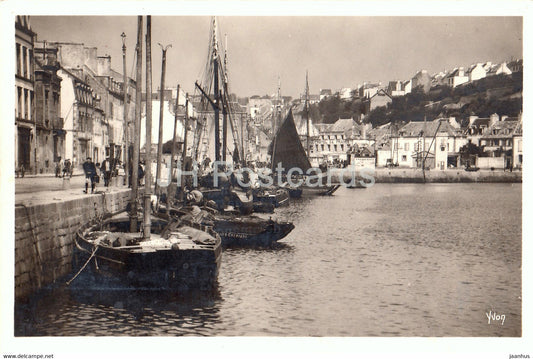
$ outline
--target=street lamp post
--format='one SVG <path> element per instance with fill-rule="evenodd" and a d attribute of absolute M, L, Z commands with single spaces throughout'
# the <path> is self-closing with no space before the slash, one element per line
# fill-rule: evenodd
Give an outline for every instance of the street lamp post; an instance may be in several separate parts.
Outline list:
<path fill-rule="evenodd" d="M 126 67 L 126 46 L 125 42 L 126 34 L 123 32 L 121 35 L 123 44 L 122 48 L 123 60 L 123 90 L 124 96 L 123 103 L 124 101 L 123 114 L 123 121 L 124 133 L 123 137 L 124 141 L 124 146 L 123 155 L 124 161 L 123 165 L 124 167 L 126 186 L 129 182 L 129 175 L 128 171 L 129 167 L 128 149 L 129 151 L 128 120 L 128 85 Z"/>

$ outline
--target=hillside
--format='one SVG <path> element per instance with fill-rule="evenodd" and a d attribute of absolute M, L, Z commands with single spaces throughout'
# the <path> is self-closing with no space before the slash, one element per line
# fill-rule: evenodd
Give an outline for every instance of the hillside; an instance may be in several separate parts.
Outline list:
<path fill-rule="evenodd" d="M 390 122 L 422 121 L 425 116 L 430 119 L 453 116 L 459 119 L 463 119 L 473 115 L 481 117 L 487 117 L 494 113 L 511 116 L 517 116 L 522 110 L 523 72 L 510 75 L 500 75 L 484 78 L 474 82 L 453 88 L 446 86 L 433 87 L 428 93 L 424 93 L 420 88 L 416 88 L 409 94 L 395 98 L 387 107 L 379 107 L 369 113 L 365 120 L 375 126 Z"/>

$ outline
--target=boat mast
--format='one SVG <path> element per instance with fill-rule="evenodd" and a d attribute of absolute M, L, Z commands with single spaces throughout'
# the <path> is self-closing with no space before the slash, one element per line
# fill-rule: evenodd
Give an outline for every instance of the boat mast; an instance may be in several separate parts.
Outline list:
<path fill-rule="evenodd" d="M 219 120 L 220 102 L 219 77 L 218 79 L 219 63 L 218 46 L 216 34 L 216 18 L 213 18 L 213 60 L 214 82 L 214 92 L 215 104 L 214 108 L 215 122 L 215 161 L 220 161 L 220 124 Z"/>
<path fill-rule="evenodd" d="M 222 159 L 225 163 L 226 160 L 227 144 L 227 114 L 228 116 L 227 101 L 222 100 L 222 104 L 223 118 L 223 132 L 222 155 Z M 227 92 L 228 85 L 227 70 L 227 35 L 225 35 L 225 43 L 226 45 L 224 49 L 223 83 L 224 97 L 226 100 L 228 95 Z"/>
<path fill-rule="evenodd" d="M 307 157 L 310 158 L 310 133 L 309 112 L 309 95 L 308 76 L 308 72 L 306 69 L 306 85 L 305 100 L 305 104 L 306 124 L 306 141 Z"/>
<path fill-rule="evenodd" d="M 185 170 L 185 161 L 187 154 L 187 144 L 188 128 L 188 124 L 189 120 L 188 115 L 189 100 L 188 93 L 186 93 L 185 111 L 184 124 L 184 138 L 182 156 L 182 174 Z M 185 179 L 183 176 L 181 179 L 181 194 L 183 195 L 185 188 Z"/>
<path fill-rule="evenodd" d="M 146 153 L 145 160 L 145 184 L 144 193 L 143 216 L 143 239 L 150 239 L 151 227 L 151 181 L 151 149 L 152 141 L 151 137 L 152 127 L 152 72 L 151 49 L 151 16 L 147 14 L 146 25 L 146 125 L 146 134 L 145 149 Z"/>
<path fill-rule="evenodd" d="M 131 169 L 132 173 L 131 178 L 131 182 L 132 190 L 130 202 L 130 232 L 138 232 L 137 226 L 138 224 L 137 211 L 138 177 L 139 156 L 140 136 L 141 110 L 141 102 L 142 90 L 141 86 L 142 76 L 142 37 L 143 21 L 142 16 L 138 16 L 137 35 L 136 58 L 136 95 L 135 112 L 134 135 L 133 158 L 131 162 Z"/>
<path fill-rule="evenodd" d="M 160 189 L 158 183 L 161 173 L 161 161 L 162 157 L 163 137 L 163 124 L 164 116 L 163 118 L 164 108 L 164 92 L 165 84 L 166 62 L 166 53 L 169 47 L 173 46 L 170 44 L 165 47 L 159 43 L 158 43 L 162 50 L 162 67 L 160 89 L 160 110 L 159 121 L 158 144 L 157 154 L 156 171 L 156 179 L 155 183 L 154 192 L 158 197 L 158 203 L 159 201 L 159 193 Z"/>
<path fill-rule="evenodd" d="M 179 108 L 179 102 L 180 86 L 178 83 L 177 88 L 177 93 L 175 107 L 174 126 L 172 144 L 171 152 L 170 167 L 170 183 L 168 188 L 167 186 L 167 213 L 169 213 L 170 207 L 170 198 L 176 194 L 172 190 L 173 187 L 171 185 L 173 180 L 174 168 L 175 163 L 174 159 L 176 156 L 176 145 L 177 127 Z"/>
<path fill-rule="evenodd" d="M 279 105 L 278 117 L 276 121 L 276 130 L 281 125 L 282 115 L 283 103 L 281 95 L 281 79 L 279 73 L 278 75 L 278 107 Z"/>
<path fill-rule="evenodd" d="M 129 167 L 129 130 L 128 107 L 128 93 L 129 83 L 127 75 L 126 66 L 126 46 L 125 42 L 126 34 L 123 32 L 121 35 L 123 42 L 122 50 L 123 54 L 123 75 L 124 107 L 123 115 L 124 129 L 124 152 L 123 157 L 124 161 L 123 165 L 125 170 L 125 179 L 127 185 L 129 182 L 129 175 L 128 171 Z"/>
<path fill-rule="evenodd" d="M 425 145 L 426 125 L 426 115 L 424 115 L 424 120 L 423 131 L 422 136 L 423 134 L 423 144 L 422 163 L 421 161 L 422 166 L 423 178 L 424 184 L 425 182 L 425 161 L 426 149 Z"/>

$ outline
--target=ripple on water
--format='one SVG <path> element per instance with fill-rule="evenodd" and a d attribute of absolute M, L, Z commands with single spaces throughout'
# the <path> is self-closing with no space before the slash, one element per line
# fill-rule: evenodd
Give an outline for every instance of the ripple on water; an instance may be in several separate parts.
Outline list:
<path fill-rule="evenodd" d="M 278 208 L 272 217 L 292 220 L 296 228 L 273 249 L 232 249 L 224 251 L 219 280 L 219 294 L 212 296 L 191 298 L 156 293 L 99 291 L 88 293 L 58 288 L 41 294 L 26 305 L 16 305 L 16 335 L 71 335 L 232 336 L 250 335 L 265 336 L 521 336 L 521 187 L 501 184 L 456 184 L 452 185 L 380 184 L 359 192 L 342 188 L 331 198 L 318 197 L 295 200 L 287 207 Z M 485 312 L 492 309 L 506 314 L 506 326 L 488 326 Z M 487 205 L 487 198 L 498 206 Z"/>

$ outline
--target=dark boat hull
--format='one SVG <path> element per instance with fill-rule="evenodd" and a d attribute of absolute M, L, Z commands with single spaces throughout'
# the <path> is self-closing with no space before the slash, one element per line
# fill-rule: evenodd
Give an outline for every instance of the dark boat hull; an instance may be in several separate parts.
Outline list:
<path fill-rule="evenodd" d="M 256 216 L 239 217 L 231 214 L 211 213 L 210 218 L 202 218 L 202 224 L 208 226 L 212 226 L 212 229 L 220 236 L 223 247 L 267 247 L 284 238 L 294 229 L 294 225 L 290 222 L 281 222 L 264 219 Z M 182 218 L 190 216 L 190 209 L 183 208 L 179 209 L 172 208 L 170 212 L 171 216 Z"/>
<path fill-rule="evenodd" d="M 217 242 L 213 245 L 200 245 L 193 248 L 179 248 L 179 245 L 168 248 L 159 248 L 152 251 L 127 250 L 110 246 L 96 245 L 87 239 L 87 231 L 79 231 L 75 239 L 75 244 L 77 249 L 75 260 L 80 267 L 89 261 L 85 271 L 89 270 L 98 283 L 120 289 L 128 289 L 173 290 L 181 292 L 193 290 L 212 290 L 216 288 L 221 259 L 221 247 L 220 238 L 216 238 Z"/>
<path fill-rule="evenodd" d="M 218 233 L 221 238 L 223 247 L 267 247 L 287 236 L 294 228 L 294 224 L 287 222 L 276 222 L 255 217 L 249 217 L 245 218 L 219 218 L 215 219 L 213 229 Z"/>

